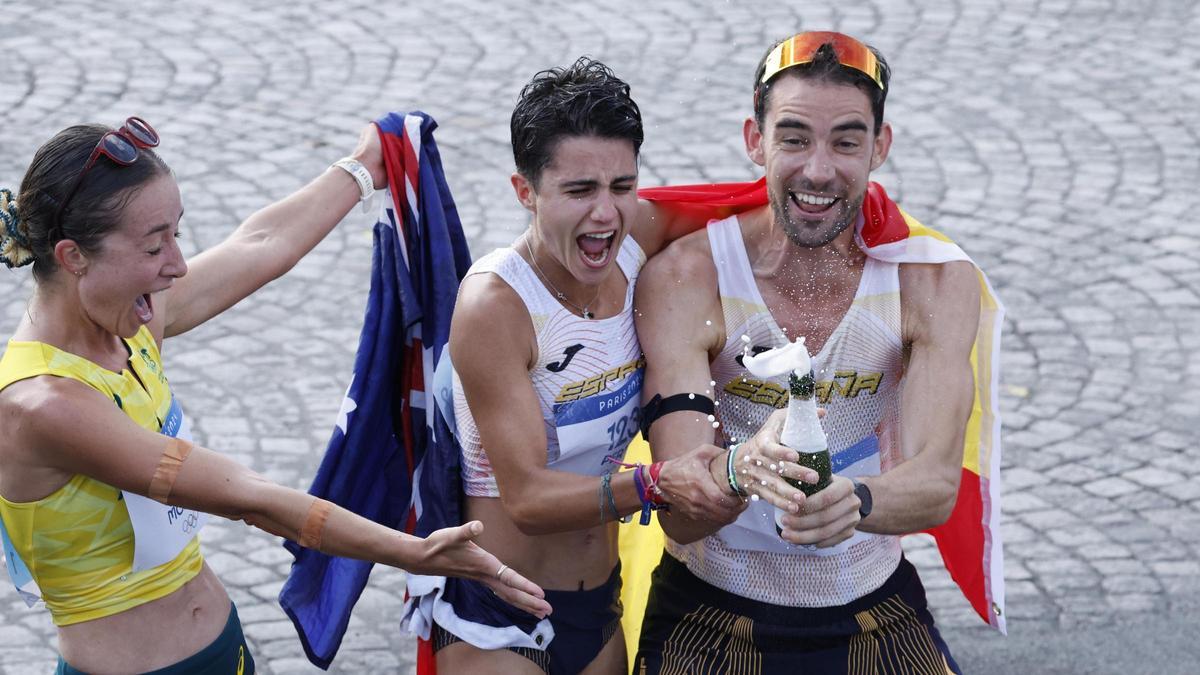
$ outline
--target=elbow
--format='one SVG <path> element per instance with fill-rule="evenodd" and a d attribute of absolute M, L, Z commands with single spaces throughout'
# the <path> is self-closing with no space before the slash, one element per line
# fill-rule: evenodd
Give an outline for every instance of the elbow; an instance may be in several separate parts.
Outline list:
<path fill-rule="evenodd" d="M 283 536 L 272 524 L 271 497 L 267 494 L 274 485 L 261 475 L 247 469 L 243 474 L 235 477 L 235 484 L 230 492 L 236 498 L 221 509 L 212 511 L 217 515 L 233 520 L 239 520 L 250 526 L 267 531 L 278 536 Z"/>
<path fill-rule="evenodd" d="M 536 536 L 554 533 L 557 529 L 552 527 L 553 523 L 549 522 L 545 514 L 540 512 L 536 500 L 505 499 L 502 494 L 501 501 L 509 518 L 521 533 L 527 536 Z"/>
<path fill-rule="evenodd" d="M 265 231 L 257 230 L 255 231 L 240 231 L 232 235 L 238 238 L 240 247 L 250 252 L 251 263 L 264 272 L 267 279 L 272 280 L 278 279 L 288 272 L 298 263 L 301 256 L 291 252 L 288 247 L 288 242 L 283 241 Z"/>
<path fill-rule="evenodd" d="M 674 542 L 679 545 L 687 545 L 703 539 L 705 534 L 694 528 L 687 527 L 670 517 L 670 514 L 663 516 L 664 512 L 660 511 L 659 522 L 665 536 Z"/>
<path fill-rule="evenodd" d="M 945 523 L 950 517 L 957 502 L 960 482 L 960 476 L 956 474 L 952 479 L 946 480 L 937 492 L 936 499 L 932 507 L 930 514 L 931 521 L 929 527 L 936 527 Z"/>

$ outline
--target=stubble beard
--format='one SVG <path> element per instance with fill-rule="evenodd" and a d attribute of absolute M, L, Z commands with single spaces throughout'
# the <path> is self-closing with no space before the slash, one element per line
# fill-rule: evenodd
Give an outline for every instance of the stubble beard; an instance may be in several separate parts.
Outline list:
<path fill-rule="evenodd" d="M 769 190 L 769 198 L 776 223 L 781 226 L 792 244 L 805 248 L 820 248 L 832 242 L 848 227 L 854 224 L 860 212 L 865 193 L 857 196 L 852 203 L 842 199 L 836 207 L 841 211 L 835 215 L 832 224 L 823 224 L 816 229 L 797 220 L 792 217 L 790 208 L 794 205 L 788 191 Z"/>

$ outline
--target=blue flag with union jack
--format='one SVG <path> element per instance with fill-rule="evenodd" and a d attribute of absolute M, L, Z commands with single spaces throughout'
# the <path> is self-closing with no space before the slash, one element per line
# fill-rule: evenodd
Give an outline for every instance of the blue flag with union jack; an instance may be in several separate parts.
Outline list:
<path fill-rule="evenodd" d="M 433 389 L 434 373 L 448 342 L 451 316 L 458 287 L 470 264 L 469 252 L 432 133 L 438 124 L 425 113 L 391 113 L 377 121 L 388 178 L 388 189 L 375 227 L 370 290 L 352 378 L 323 459 L 309 492 L 387 526 L 421 536 L 443 527 L 460 524 L 459 449 L 447 426 L 452 412 L 441 409 Z M 365 586 L 373 563 L 325 555 L 285 541 L 295 560 L 278 600 L 296 627 L 308 659 L 317 666 L 327 669 L 339 648 L 353 608 Z M 437 495 L 437 499 L 421 499 L 421 494 Z"/>

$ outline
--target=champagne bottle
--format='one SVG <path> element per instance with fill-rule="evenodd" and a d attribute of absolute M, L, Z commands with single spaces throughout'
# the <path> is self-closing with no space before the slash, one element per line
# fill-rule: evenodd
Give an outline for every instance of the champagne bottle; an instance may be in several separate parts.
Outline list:
<path fill-rule="evenodd" d="M 826 437 L 819 420 L 815 398 L 815 380 L 810 358 L 804 343 L 804 338 L 800 337 L 787 345 L 755 355 L 744 354 L 743 363 L 752 374 L 763 379 L 788 373 L 789 398 L 785 422 L 781 434 L 781 443 L 799 453 L 798 463 L 817 472 L 819 477 L 816 485 L 785 477 L 786 481 L 810 497 L 829 485 L 832 478 L 831 458 Z M 782 513 L 777 509 L 775 514 L 776 530 L 781 531 L 780 517 Z"/>

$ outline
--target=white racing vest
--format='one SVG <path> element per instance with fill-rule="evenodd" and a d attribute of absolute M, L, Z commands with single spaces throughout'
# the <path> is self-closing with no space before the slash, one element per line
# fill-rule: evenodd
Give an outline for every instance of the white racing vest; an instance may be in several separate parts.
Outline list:
<path fill-rule="evenodd" d="M 828 438 L 834 472 L 847 477 L 877 475 L 901 462 L 899 438 L 899 386 L 903 368 L 898 265 L 867 258 L 853 304 L 818 354 L 812 355 L 818 405 L 827 409 L 822 424 Z M 799 607 L 817 607 L 843 605 L 879 588 L 896 568 L 901 556 L 900 537 L 859 532 L 837 546 L 825 549 L 789 545 L 775 531 L 772 505 L 754 500 L 737 520 L 713 535 L 685 546 L 667 539 L 667 550 L 700 579 L 734 594 L 771 604 Z M 787 405 L 787 376 L 764 381 L 754 377 L 736 360 L 743 352 L 745 334 L 753 347 L 775 348 L 790 341 L 772 317 L 758 290 L 736 216 L 709 225 L 707 230 L 717 273 L 727 340 L 711 367 L 724 442 L 742 442 L 753 436 L 772 412 Z"/>
<path fill-rule="evenodd" d="M 623 308 L 615 317 L 587 320 L 561 305 L 523 258 L 512 248 L 501 248 L 475 262 L 467 274 L 495 273 L 517 292 L 529 311 L 537 341 L 537 355 L 529 376 L 539 402 L 547 440 L 547 468 L 598 477 L 617 468 L 607 458 L 622 460 L 629 443 L 638 432 L 644 365 L 634 326 L 632 303 L 636 279 L 646 256 L 631 236 L 624 237 L 616 262 L 628 281 Z M 453 381 L 453 398 L 458 437 L 462 447 L 462 478 L 465 493 L 470 496 L 499 497 L 499 492 L 492 469 L 464 395 L 461 382 L 456 372 Z"/>

